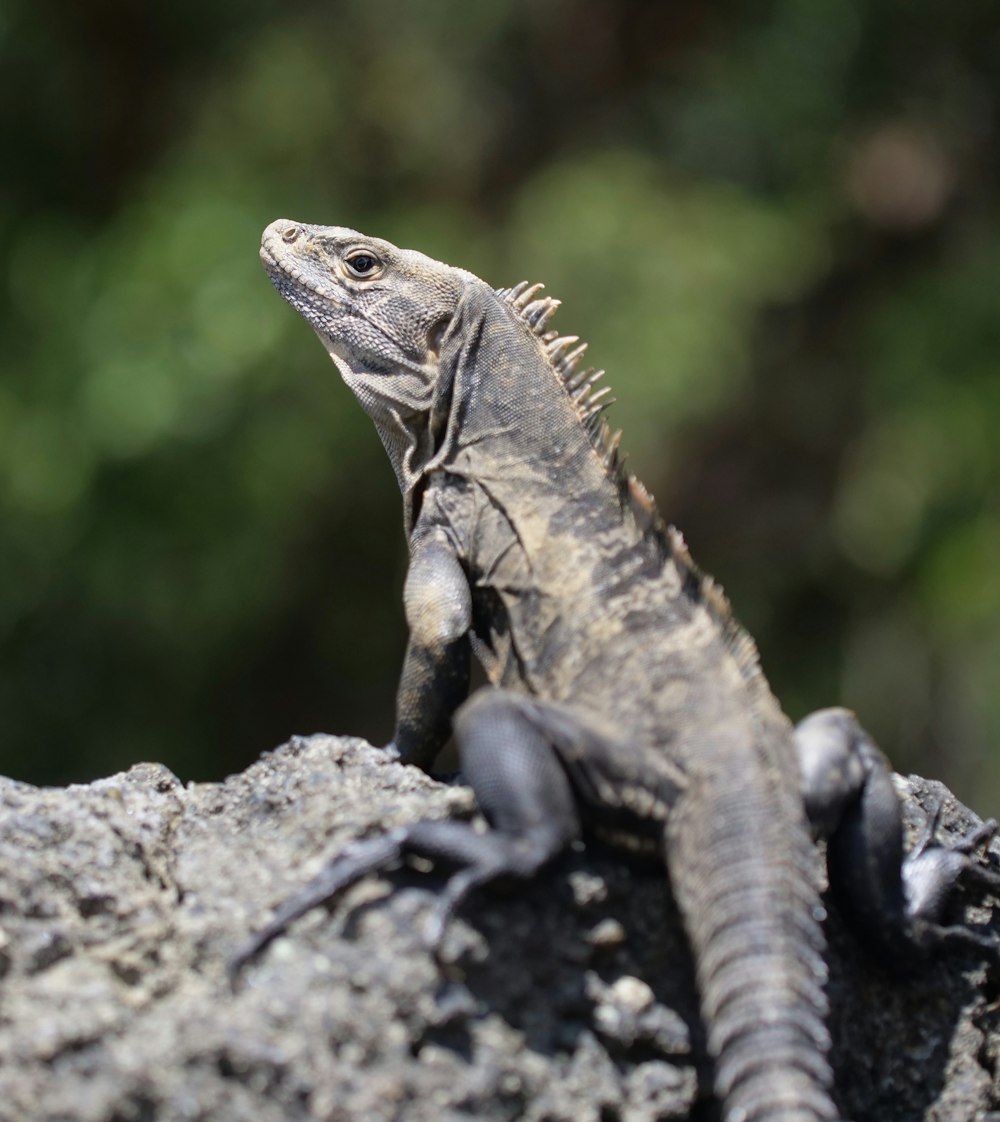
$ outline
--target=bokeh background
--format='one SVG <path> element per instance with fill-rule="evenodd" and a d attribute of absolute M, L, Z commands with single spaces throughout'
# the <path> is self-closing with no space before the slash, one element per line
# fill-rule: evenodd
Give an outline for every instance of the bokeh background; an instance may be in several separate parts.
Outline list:
<path fill-rule="evenodd" d="M 899 767 L 942 776 L 983 814 L 1000 810 L 1000 26 L 995 0 L 772 0 L 509 0 L 178 1 L 173 3 L 6 1 L 0 12 L 0 264 L 0 772 L 39 783 L 88 779 L 148 758 L 164 761 L 186 779 L 221 777 L 297 732 L 330 731 L 387 739 L 405 629 L 398 597 L 406 562 L 397 491 L 379 442 L 310 331 L 271 289 L 256 257 L 260 229 L 276 216 L 354 226 L 472 269 L 496 285 L 540 279 L 565 302 L 556 325 L 591 340 L 591 357 L 608 368 L 631 465 L 732 597 L 790 714 L 833 702 L 855 706 Z"/>

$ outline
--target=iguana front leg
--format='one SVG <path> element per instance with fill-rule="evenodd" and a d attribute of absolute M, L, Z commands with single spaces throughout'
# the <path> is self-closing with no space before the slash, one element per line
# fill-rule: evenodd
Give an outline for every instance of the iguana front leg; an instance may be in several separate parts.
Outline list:
<path fill-rule="evenodd" d="M 988 957 L 1000 959 L 1000 942 L 965 926 L 945 923 L 948 906 L 959 884 L 970 881 L 1000 895 L 1000 873 L 976 862 L 971 854 L 995 835 L 998 825 L 993 819 L 948 847 L 933 841 L 940 806 L 934 809 L 920 842 L 904 856 L 902 819 L 888 761 L 850 711 L 836 708 L 815 712 L 797 725 L 796 738 L 807 814 L 816 836 L 826 837 L 830 887 L 842 910 L 866 943 L 891 962 L 906 961 L 908 950 L 950 945 L 970 947 Z"/>
<path fill-rule="evenodd" d="M 395 752 L 400 760 L 428 770 L 450 734 L 452 715 L 468 694 L 470 670 L 469 631 L 472 619 L 471 595 L 466 574 L 443 532 L 434 530 L 416 539 L 411 549 L 411 560 L 404 588 L 404 607 L 410 635 L 397 694 L 395 734 L 388 750 Z"/>

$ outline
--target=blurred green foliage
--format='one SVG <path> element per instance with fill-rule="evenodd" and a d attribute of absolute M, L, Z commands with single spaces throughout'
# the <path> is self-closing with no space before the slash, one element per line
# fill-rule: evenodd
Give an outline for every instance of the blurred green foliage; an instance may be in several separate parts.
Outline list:
<path fill-rule="evenodd" d="M 631 462 L 756 634 L 772 681 L 793 717 L 830 702 L 854 705 L 899 766 L 942 775 L 984 813 L 995 809 L 1000 789 L 1000 23 L 991 2 L 776 0 L 772 3 L 630 0 L 253 2 L 66 5 L 9 0 L 0 17 L 2 352 L 0 412 L 0 770 L 38 782 L 88 778 L 145 758 L 159 758 L 188 778 L 220 776 L 293 733 L 321 729 L 386 739 L 404 634 L 398 592 L 406 559 L 394 482 L 375 436 L 306 327 L 271 290 L 255 255 L 260 229 L 277 216 L 354 226 L 472 269 L 498 285 L 541 278 L 564 302 L 558 325 L 585 336 L 616 389 Z"/>

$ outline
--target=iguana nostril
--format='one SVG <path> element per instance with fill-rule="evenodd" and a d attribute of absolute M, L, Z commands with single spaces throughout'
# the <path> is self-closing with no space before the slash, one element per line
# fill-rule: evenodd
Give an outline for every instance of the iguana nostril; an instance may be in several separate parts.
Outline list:
<path fill-rule="evenodd" d="M 299 227 L 295 225 L 289 225 L 282 233 L 282 238 L 284 242 L 291 243 L 297 240 L 300 232 Z"/>

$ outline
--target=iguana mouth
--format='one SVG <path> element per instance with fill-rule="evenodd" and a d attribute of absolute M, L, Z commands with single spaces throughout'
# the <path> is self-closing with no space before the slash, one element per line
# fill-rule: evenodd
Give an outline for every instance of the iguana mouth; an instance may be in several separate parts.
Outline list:
<path fill-rule="evenodd" d="M 262 242 L 259 251 L 260 259 L 269 273 L 273 267 L 277 267 L 278 263 L 274 255 L 266 243 Z"/>
<path fill-rule="evenodd" d="M 329 304 L 342 306 L 346 303 L 333 288 L 324 288 L 309 278 L 303 270 L 288 260 L 287 254 L 273 248 L 273 236 L 266 233 L 259 250 L 260 258 L 271 282 L 282 297 L 316 327 L 315 317 L 328 314 Z"/>
<path fill-rule="evenodd" d="M 275 268 L 283 270 L 285 267 L 282 263 L 277 252 L 272 248 L 275 236 L 273 229 L 269 226 L 262 235 L 259 253 L 262 262 L 269 273 Z"/>

